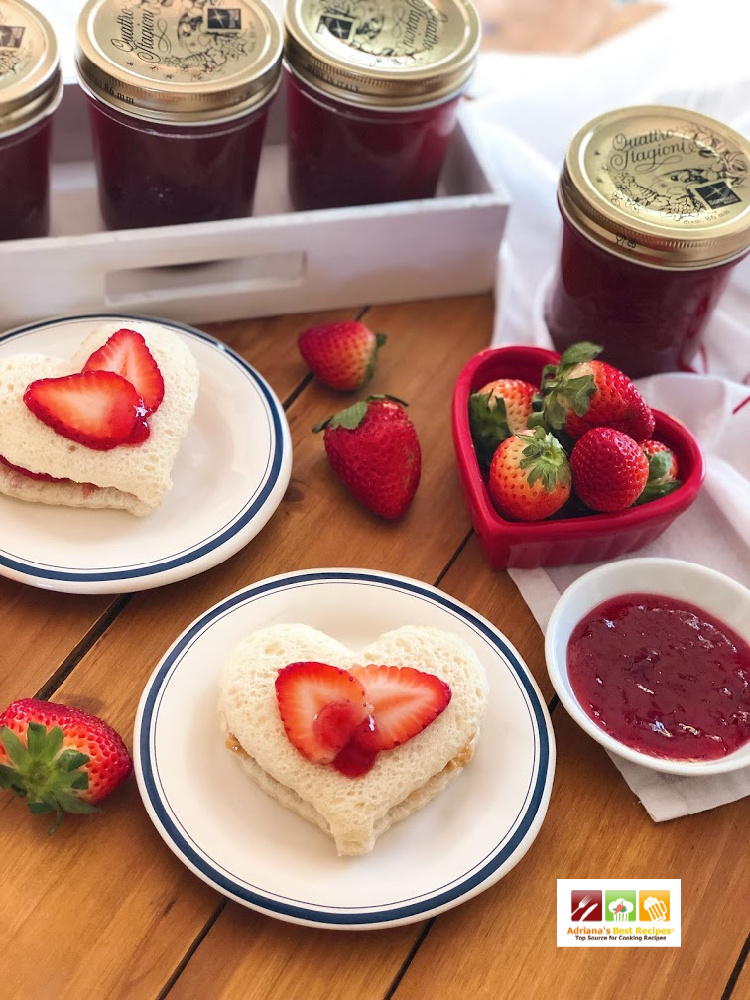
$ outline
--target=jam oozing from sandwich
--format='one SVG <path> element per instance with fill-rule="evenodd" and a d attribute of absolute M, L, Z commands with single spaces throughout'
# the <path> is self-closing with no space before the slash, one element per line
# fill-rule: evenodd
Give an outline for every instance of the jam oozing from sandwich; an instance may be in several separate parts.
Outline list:
<path fill-rule="evenodd" d="M 162 403 L 165 390 L 162 374 L 142 335 L 136 331 L 121 328 L 86 360 L 81 371 L 63 377 L 38 379 L 27 387 L 23 397 L 26 405 L 36 417 L 61 436 L 95 450 L 109 450 L 121 445 L 139 445 L 149 438 L 150 432 L 148 418 Z"/>
<path fill-rule="evenodd" d="M 331 765 L 343 775 L 354 778 L 364 775 L 373 767 L 379 753 L 393 749 L 418 735 L 442 713 L 450 702 L 451 692 L 449 685 L 434 675 L 408 667 L 380 665 L 353 666 L 348 670 L 315 661 L 299 661 L 287 665 L 279 671 L 275 685 L 280 714 L 289 740 L 304 757 L 313 763 Z"/>
<path fill-rule="evenodd" d="M 728 626 L 693 604 L 657 595 L 634 593 L 608 600 L 590 611 L 574 628 L 567 647 L 567 668 L 572 689 L 584 711 L 605 731 L 624 745 L 650 755 L 677 760 L 712 760 L 724 757 L 750 740 L 750 645 Z"/>
<path fill-rule="evenodd" d="M 13 471 L 34 480 L 48 482 L 68 482 L 68 480 L 51 476 L 45 473 L 37 472 L 33 472 L 23 467 L 14 464 L 10 462 L 0 454 L 0 463 Z"/>
<path fill-rule="evenodd" d="M 72 483 L 81 487 L 84 496 L 88 496 L 95 491 L 99 489 L 95 484 L 89 483 L 75 483 L 75 481 L 65 478 L 54 477 L 48 474 L 39 472 L 34 472 L 23 467 L 12 464 L 0 455 L 0 464 L 27 478 L 37 481 L 68 484 Z"/>

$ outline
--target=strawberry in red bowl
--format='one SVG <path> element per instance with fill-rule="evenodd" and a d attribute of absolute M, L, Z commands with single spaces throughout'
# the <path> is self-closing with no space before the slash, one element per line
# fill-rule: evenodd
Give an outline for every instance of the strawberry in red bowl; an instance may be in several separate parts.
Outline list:
<path fill-rule="evenodd" d="M 613 391 L 614 378 L 600 366 L 586 360 L 564 368 L 557 352 L 521 345 L 487 349 L 474 356 L 460 372 L 453 395 L 452 431 L 459 472 L 473 524 L 488 563 L 493 568 L 573 564 L 611 559 L 647 545 L 693 502 L 705 477 L 705 464 L 698 442 L 681 423 L 656 409 L 644 414 L 637 392 L 623 384 L 617 403 L 628 410 L 607 432 L 593 429 L 607 424 L 605 416 L 599 424 L 599 391 L 603 397 Z M 546 417 L 529 416 L 529 429 L 520 436 L 541 438 L 540 424 L 546 434 L 550 427 L 569 447 L 571 496 L 550 514 L 541 506 L 539 517 L 498 512 L 497 497 L 501 491 L 492 479 L 501 463 L 488 467 L 486 437 L 479 451 L 485 460 L 481 465 L 471 432 L 476 418 L 470 412 L 471 396 L 498 379 L 516 379 L 539 387 L 545 385 L 544 405 L 535 404 L 535 413 Z M 593 482 L 588 470 L 600 460 L 595 450 L 601 449 L 601 462 L 610 463 L 613 478 L 621 456 L 622 485 L 609 481 L 603 489 Z M 550 475 L 545 456 L 540 469 L 538 458 L 528 444 L 516 462 L 518 468 L 533 469 L 534 485 Z M 550 489 L 560 491 L 569 476 L 564 462 L 555 460 L 556 479 L 550 481 Z M 561 381 L 563 390 L 561 403 L 564 419 L 555 421 Z M 572 453 L 578 441 L 584 441 L 573 461 Z M 638 439 L 639 450 L 632 447 L 633 432 Z M 577 488 L 586 495 L 586 503 L 578 497 Z M 647 473 L 638 450 L 651 468 Z M 674 466 L 680 471 L 678 481 L 674 481 Z"/>

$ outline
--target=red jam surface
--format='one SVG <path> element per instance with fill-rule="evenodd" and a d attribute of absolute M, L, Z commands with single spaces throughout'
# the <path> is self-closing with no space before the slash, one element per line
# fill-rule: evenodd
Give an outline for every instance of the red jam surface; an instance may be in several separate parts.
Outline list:
<path fill-rule="evenodd" d="M 246 216 L 252 212 L 256 182 L 268 111 L 269 103 L 234 121 L 209 126 L 187 127 L 161 125 L 122 114 L 89 98 L 89 114 L 97 175 L 100 209 L 106 226 L 111 229 L 134 228 L 219 220 Z"/>
<path fill-rule="evenodd" d="M 398 112 L 354 107 L 314 91 L 293 74 L 287 71 L 289 191 L 294 208 L 300 210 L 340 207 L 434 197 L 447 145 L 455 122 L 458 97 L 432 107 Z"/>
<path fill-rule="evenodd" d="M 572 689 L 584 711 L 599 727 L 624 745 L 652 756 L 671 759 L 707 761 L 721 758 L 750 741 L 750 646 L 730 628 L 695 605 L 661 596 L 640 593 L 621 596 L 598 605 L 576 625 L 567 647 L 567 668 Z"/>
<path fill-rule="evenodd" d="M 546 305 L 545 317 L 555 348 L 560 352 L 576 341 L 588 340 L 603 345 L 601 358 L 635 378 L 662 372 L 688 369 L 699 348 L 703 331 L 737 261 L 703 269 L 681 270 L 657 268 L 624 259 L 595 245 L 564 220 L 560 261 Z"/>
<path fill-rule="evenodd" d="M 3 205 L 0 215 L 0 240 L 43 237 L 49 233 L 50 154 L 52 127 L 52 118 L 49 116 L 34 126 L 4 138 L 0 135 L 0 190 L 4 192 Z"/>

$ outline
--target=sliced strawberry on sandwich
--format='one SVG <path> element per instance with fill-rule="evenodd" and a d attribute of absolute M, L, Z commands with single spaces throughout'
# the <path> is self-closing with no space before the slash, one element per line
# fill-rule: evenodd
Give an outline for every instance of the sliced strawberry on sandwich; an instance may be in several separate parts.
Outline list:
<path fill-rule="evenodd" d="M 131 383 L 121 376 L 110 371 L 87 371 L 62 377 L 38 379 L 29 385 L 23 397 L 26 405 L 38 418 L 60 435 L 96 450 L 108 450 L 118 445 L 143 439 L 141 398 Z"/>
<path fill-rule="evenodd" d="M 165 388 L 162 375 L 142 335 L 130 329 L 122 328 L 110 336 L 104 345 L 97 350 L 88 358 L 83 367 L 82 371 L 106 370 L 120 375 L 134 386 L 147 412 L 154 412 L 163 400 Z"/>
<path fill-rule="evenodd" d="M 279 670 L 275 684 L 277 698 L 282 721 L 288 738 L 301 754 L 313 763 L 329 764 L 350 739 L 355 729 L 369 716 L 370 708 L 362 683 L 346 670 L 328 664 L 311 661 L 302 661 L 289 664 Z"/>
<path fill-rule="evenodd" d="M 362 684 L 372 708 L 372 718 L 364 721 L 357 729 L 353 740 L 363 749 L 375 752 L 393 749 L 418 735 L 440 715 L 451 701 L 451 687 L 434 675 L 409 667 L 386 666 L 369 664 L 365 666 L 353 666 L 350 671 Z"/>

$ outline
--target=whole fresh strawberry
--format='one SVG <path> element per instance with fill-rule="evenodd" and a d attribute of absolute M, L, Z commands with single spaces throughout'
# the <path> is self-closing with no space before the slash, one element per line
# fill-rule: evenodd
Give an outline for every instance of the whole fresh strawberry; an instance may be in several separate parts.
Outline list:
<path fill-rule="evenodd" d="M 122 739 L 106 722 L 86 712 L 60 704 L 34 699 L 21 699 L 8 706 L 0 715 L 0 787 L 9 789 L 27 800 L 32 813 L 56 813 L 56 819 L 50 833 L 58 829 L 64 813 L 91 813 L 99 811 L 95 806 L 112 793 L 131 773 L 132 763 Z"/>
<path fill-rule="evenodd" d="M 637 440 L 649 439 L 654 429 L 653 413 L 633 383 L 619 369 L 595 359 L 603 348 L 587 342 L 580 342 L 566 349 L 557 365 L 546 366 L 543 373 L 541 390 L 542 410 L 530 418 L 530 427 L 539 424 L 554 432 L 561 431 L 576 440 L 592 427 L 605 426 L 620 431 Z"/>
<path fill-rule="evenodd" d="M 469 420 L 471 434 L 478 460 L 483 469 L 488 468 L 497 447 L 501 441 L 513 434 L 520 434 L 527 430 L 527 421 L 532 412 L 532 402 L 537 390 L 532 384 L 519 379 L 497 379 L 485 385 L 469 397 Z"/>
<path fill-rule="evenodd" d="M 677 480 L 679 475 L 677 459 L 672 450 L 665 444 L 659 440 L 649 439 L 640 442 L 640 446 L 649 461 L 651 470 L 650 481 L 660 484 Z"/>
<path fill-rule="evenodd" d="M 639 505 L 661 497 L 673 492 L 682 485 L 679 475 L 679 468 L 676 456 L 670 448 L 661 441 L 651 439 L 640 442 L 640 447 L 646 457 L 649 464 L 649 476 L 645 487 L 635 502 Z"/>
<path fill-rule="evenodd" d="M 334 415 L 313 428 L 314 432 L 324 431 L 325 450 L 333 470 L 345 487 L 366 507 L 384 519 L 397 519 L 408 509 L 414 498 L 421 476 L 421 450 L 416 430 L 401 401 L 385 396 L 371 396 Z"/>
<path fill-rule="evenodd" d="M 308 329 L 298 337 L 298 346 L 303 359 L 316 377 L 328 387 L 343 391 L 356 390 L 369 381 L 374 372 L 378 349 L 388 340 L 385 334 L 373 332 L 362 323 L 356 321 L 322 324 Z"/>
<path fill-rule="evenodd" d="M 537 521 L 548 517 L 557 512 L 568 499 L 571 489 L 571 476 L 567 456 L 559 441 L 540 427 L 533 431 L 507 438 L 496 449 L 489 471 L 488 488 L 493 505 L 503 517 L 525 521 Z"/>
<path fill-rule="evenodd" d="M 581 501 L 592 510 L 600 512 L 615 512 L 628 508 L 638 499 L 647 483 L 649 474 L 649 462 L 637 442 L 626 434 L 611 428 L 600 427 L 591 429 L 581 436 L 572 449 L 570 463 L 574 491 Z"/>

